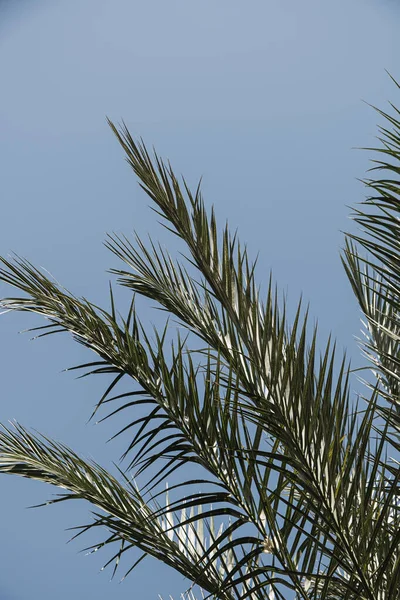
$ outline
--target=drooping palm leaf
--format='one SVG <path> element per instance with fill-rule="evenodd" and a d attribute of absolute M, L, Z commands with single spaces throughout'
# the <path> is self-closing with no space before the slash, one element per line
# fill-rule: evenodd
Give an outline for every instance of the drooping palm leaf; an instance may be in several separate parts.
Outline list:
<path fill-rule="evenodd" d="M 115 543 L 124 544 L 129 548 L 137 548 L 145 555 L 150 555 L 164 562 L 186 576 L 189 573 L 198 580 L 204 590 L 215 593 L 219 590 L 220 584 L 214 568 L 207 570 L 196 564 L 195 555 L 189 546 L 185 552 L 168 534 L 153 508 L 147 504 L 134 483 L 125 477 L 125 486 L 97 464 L 85 461 L 64 445 L 39 436 L 32 435 L 20 425 L 15 424 L 13 429 L 3 427 L 0 433 L 0 472 L 17 475 L 46 482 L 66 490 L 64 494 L 46 504 L 77 498 L 90 502 L 94 509 L 100 510 L 102 514 L 95 513 L 95 521 L 84 529 L 102 525 L 111 535 L 105 544 Z"/>

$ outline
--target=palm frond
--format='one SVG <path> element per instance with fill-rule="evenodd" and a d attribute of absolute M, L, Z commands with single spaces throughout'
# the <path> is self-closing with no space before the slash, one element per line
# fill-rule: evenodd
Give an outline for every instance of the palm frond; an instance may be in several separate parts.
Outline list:
<path fill-rule="evenodd" d="M 363 348 L 366 355 L 373 365 L 372 371 L 380 386 L 380 394 L 389 404 L 389 410 L 381 409 L 381 415 L 396 428 L 395 417 L 400 411 L 400 370 L 400 321 L 399 317 L 400 301 L 400 228 L 399 224 L 400 208 L 400 127 L 399 112 L 392 103 L 393 115 L 374 107 L 387 124 L 379 128 L 380 133 L 378 140 L 381 145 L 375 148 L 367 148 L 377 153 L 378 158 L 372 161 L 374 165 L 370 170 L 374 176 L 364 181 L 370 194 L 358 209 L 353 210 L 352 218 L 360 227 L 360 234 L 347 234 L 343 260 L 346 272 L 365 318 Z M 367 256 L 360 256 L 358 246 L 367 251 Z"/>
<path fill-rule="evenodd" d="M 391 171 L 390 178 L 367 181 L 377 195 L 367 200 L 368 210 L 356 212 L 356 221 L 364 228 L 365 236 L 348 236 L 344 260 L 347 273 L 366 318 L 367 336 L 364 348 L 378 376 L 366 405 L 350 401 L 350 368 L 345 358 L 339 360 L 331 339 L 321 348 L 316 329 L 309 326 L 307 311 L 299 304 L 293 323 L 289 325 L 285 307 L 270 279 L 265 298 L 256 283 L 256 264 L 226 224 L 220 234 L 214 210 L 207 211 L 199 185 L 193 193 L 155 153 L 151 157 L 142 141 L 136 144 L 125 125 L 119 130 L 110 122 L 130 164 L 166 227 L 185 242 L 189 255 L 179 262 L 150 240 L 148 247 L 137 235 L 134 243 L 119 235 L 109 236 L 105 245 L 125 264 L 123 269 L 112 269 L 120 284 L 155 301 L 186 329 L 184 339 L 178 334 L 169 346 L 170 324 L 150 337 L 137 317 L 134 300 L 125 319 L 118 314 L 110 287 L 110 311 L 74 296 L 23 259 L 1 259 L 0 279 L 25 295 L 1 300 L 3 309 L 39 313 L 51 322 L 37 329 L 37 337 L 64 331 L 97 355 L 96 360 L 72 367 L 83 375 L 113 375 L 94 412 L 109 409 L 101 421 L 122 413 L 128 418 L 116 435 L 129 438 L 123 458 L 126 469 L 117 479 L 96 464 L 85 461 L 63 445 L 29 433 L 20 426 L 0 432 L 0 471 L 41 480 L 67 490 L 52 503 L 80 497 L 95 506 L 94 522 L 79 528 L 75 538 L 94 528 L 107 529 L 108 537 L 88 550 L 118 546 L 107 563 L 117 568 L 123 558 L 135 548 L 141 552 L 128 571 L 132 570 L 147 554 L 166 563 L 193 582 L 185 597 L 193 600 L 197 588 L 201 597 L 227 600 L 316 599 L 380 600 L 391 597 L 399 587 L 400 541 L 399 464 L 387 458 L 388 443 L 400 449 L 398 292 L 400 279 L 398 256 L 398 199 L 400 167 L 384 161 L 388 155 L 396 162 L 400 156 L 400 125 L 396 119 L 381 112 L 394 129 L 382 129 L 384 158 L 374 169 Z M 182 465 L 191 467 L 191 477 L 183 482 L 178 479 Z M 123 377 L 133 385 L 131 390 L 120 392 L 117 388 Z M 367 249 L 372 258 L 360 259 L 356 243 Z M 131 476 L 145 480 L 139 492 Z M 173 480 L 165 494 L 165 480 Z"/>
<path fill-rule="evenodd" d="M 124 485 L 97 464 L 85 461 L 66 446 L 41 436 L 31 434 L 19 424 L 14 424 L 13 429 L 3 427 L 0 433 L 0 472 L 34 479 L 51 484 L 67 491 L 45 504 L 55 503 L 73 498 L 85 500 L 102 513 L 94 512 L 95 518 L 93 523 L 79 528 L 81 533 L 100 526 L 107 529 L 111 534 L 106 541 L 94 546 L 92 550 L 113 543 L 118 543 L 121 547 L 112 560 L 120 557 L 122 553 L 133 548 L 139 549 L 143 555 L 150 555 L 162 561 L 187 577 L 195 579 L 203 589 L 214 594 L 220 591 L 220 572 L 224 572 L 223 561 L 217 570 L 213 563 L 206 568 L 198 558 L 203 554 L 204 538 L 198 526 L 193 525 L 194 518 L 182 519 L 175 531 L 173 523 L 173 515 L 167 502 L 161 515 L 153 501 L 152 506 L 145 501 L 134 481 L 123 475 Z M 218 535 L 210 531 L 212 542 L 218 541 Z M 219 511 L 213 511 L 218 517 Z M 229 599 L 229 594 L 222 597 Z M 210 500 L 208 496 L 203 502 Z"/>
<path fill-rule="evenodd" d="M 355 540 L 349 539 L 341 523 L 343 506 L 348 515 L 352 511 L 358 514 L 358 527 L 362 529 L 361 514 L 353 493 L 361 479 L 353 477 L 355 463 L 364 479 L 374 412 L 373 403 L 366 422 L 358 427 L 357 419 L 351 417 L 348 393 L 348 371 L 343 361 L 334 385 L 335 358 L 328 345 L 317 367 L 316 332 L 312 336 L 311 346 L 307 347 L 307 319 L 300 321 L 300 306 L 292 330 L 287 327 L 285 315 L 281 316 L 270 285 L 266 303 L 262 303 L 254 281 L 254 264 L 250 264 L 246 252 L 241 250 L 236 236 L 231 237 L 227 227 L 224 231 L 220 253 L 214 211 L 209 220 L 199 189 L 192 195 L 185 182 L 182 190 L 170 166 L 165 164 L 154 154 L 154 163 L 142 142 L 136 145 L 125 126 L 119 131 L 111 125 L 127 155 L 127 159 L 160 213 L 186 243 L 191 255 L 191 260 L 205 279 L 196 286 L 182 266 L 175 267 L 169 256 L 152 245 L 151 252 L 139 241 L 137 250 L 125 239 L 114 236 L 106 245 L 134 271 L 112 271 L 120 275 L 120 282 L 135 291 L 156 300 L 210 345 L 214 345 L 236 372 L 239 397 L 231 411 L 239 412 L 246 421 L 259 425 L 285 448 L 285 466 L 269 463 L 270 470 L 282 472 L 298 494 L 305 498 L 309 512 L 318 516 L 319 534 L 335 543 L 334 559 L 352 574 L 357 591 L 364 587 L 368 598 L 374 595 L 371 586 L 364 574 L 371 557 L 350 549 Z M 266 509 L 267 500 L 264 496 L 262 503 L 269 526 L 275 529 L 274 536 L 279 542 L 280 559 L 288 572 L 296 569 L 276 527 L 276 513 Z M 340 582 L 343 588 L 354 585 L 346 579 Z M 236 443 L 238 455 L 243 454 L 243 444 Z M 292 534 L 294 526 L 287 519 L 286 526 Z M 341 478 L 345 473 L 347 485 L 345 490 Z M 343 469 L 344 456 L 348 458 Z"/>

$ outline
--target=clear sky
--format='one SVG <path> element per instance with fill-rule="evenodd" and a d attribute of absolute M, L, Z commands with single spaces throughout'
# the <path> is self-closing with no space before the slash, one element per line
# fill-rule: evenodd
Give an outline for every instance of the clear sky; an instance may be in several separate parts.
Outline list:
<path fill-rule="evenodd" d="M 222 225 L 227 217 L 254 256 L 260 250 L 259 277 L 267 279 L 271 267 L 281 289 L 289 292 L 289 304 L 294 307 L 300 294 L 311 303 L 311 316 L 319 321 L 322 340 L 331 330 L 358 365 L 360 361 L 353 337 L 359 330 L 359 313 L 340 264 L 339 252 L 343 239 L 340 231 L 350 228 L 347 205 L 361 201 L 365 191 L 355 178 L 364 176 L 369 156 L 351 147 L 373 145 L 378 117 L 362 100 L 384 107 L 388 99 L 400 104 L 399 95 L 384 69 L 400 79 L 399 9 L 394 1 L 384 0 L 302 0 L 144 0 L 56 0 L 0 2 L 0 255 L 14 251 L 51 272 L 66 288 L 106 305 L 109 275 L 104 270 L 118 264 L 102 245 L 106 231 L 150 233 L 174 248 L 175 242 L 160 228 L 106 124 L 105 115 L 117 121 L 124 118 L 134 135 L 140 135 L 193 183 L 203 174 L 206 203 L 214 203 Z M 0 600 L 152 599 L 185 590 L 186 583 L 149 559 L 121 585 L 99 569 L 110 555 L 100 552 L 92 558 L 78 553 L 88 539 L 66 544 L 70 535 L 65 529 L 88 521 L 88 506 L 79 503 L 31 510 L 25 507 L 47 500 L 54 491 L 43 485 L 4 476 L 0 478 Z M 85 424 L 106 382 L 89 378 L 79 381 L 60 370 L 89 358 L 64 336 L 31 342 L 17 332 L 38 322 L 15 314 L 0 317 L 1 386 L 0 421 L 15 419 L 61 441 L 106 466 L 119 455 L 119 443 L 103 444 L 115 430 L 115 422 L 97 426 Z M 157 322 L 157 317 L 143 304 L 143 322 Z M 10 293 L 2 286 L 0 296 Z"/>

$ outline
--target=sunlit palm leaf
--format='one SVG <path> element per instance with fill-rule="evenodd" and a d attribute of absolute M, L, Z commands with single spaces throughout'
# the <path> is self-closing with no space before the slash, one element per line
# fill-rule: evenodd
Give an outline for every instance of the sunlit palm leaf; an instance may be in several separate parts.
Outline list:
<path fill-rule="evenodd" d="M 368 334 L 366 352 L 372 357 L 379 379 L 365 408 L 350 402 L 349 368 L 345 360 L 338 360 L 330 341 L 318 352 L 317 331 L 309 327 L 300 303 L 292 326 L 288 325 L 285 307 L 270 282 L 264 299 L 255 281 L 255 267 L 236 235 L 231 235 L 227 225 L 219 235 L 214 211 L 207 212 L 199 185 L 194 194 L 155 153 L 152 158 L 143 143 L 135 143 L 126 127 L 119 130 L 110 123 L 143 189 L 151 197 L 167 228 L 187 244 L 189 266 L 177 261 L 159 246 L 145 244 L 136 236 L 135 245 L 120 235 L 109 236 L 106 244 L 125 264 L 124 270 L 112 269 L 123 286 L 154 300 L 189 332 L 184 340 L 178 335 L 170 347 L 166 342 L 170 325 L 150 339 L 137 317 L 133 302 L 126 318 L 118 317 L 111 291 L 111 312 L 71 295 L 25 260 L 2 260 L 0 279 L 27 296 L 2 300 L 3 309 L 36 312 L 51 320 L 38 336 L 65 331 L 99 356 L 95 361 L 74 367 L 84 374 L 113 374 L 113 378 L 95 409 L 109 407 L 106 419 L 122 412 L 130 416 L 117 435 L 129 435 L 122 484 L 98 466 L 87 463 L 65 447 L 31 435 L 18 425 L 16 432 L 6 429 L 0 436 L 0 470 L 50 482 L 69 491 L 57 500 L 82 497 L 101 509 L 92 523 L 79 529 L 77 536 L 94 527 L 108 529 L 110 536 L 91 550 L 117 543 L 119 549 L 108 562 L 118 566 L 121 558 L 134 548 L 166 562 L 215 599 L 352 599 L 381 600 L 392 597 L 399 586 L 399 465 L 386 459 L 387 442 L 397 445 L 395 435 L 400 432 L 399 414 L 389 410 L 398 403 L 398 293 L 400 278 L 397 255 L 397 181 L 391 179 L 368 182 L 381 195 L 373 200 L 374 212 L 356 215 L 372 239 L 356 238 L 376 258 L 364 275 L 355 245 L 347 242 L 345 267 L 367 319 Z M 398 158 L 400 126 L 392 119 L 395 132 L 386 131 L 385 153 Z M 171 485 L 165 495 L 165 479 L 178 476 L 182 465 L 191 465 L 192 479 Z M 122 378 L 132 381 L 132 391 L 118 393 L 117 387 Z M 130 471 L 146 480 L 141 492 L 132 484 Z M 378 166 L 399 175 L 399 168 L 380 162 Z M 380 403 L 380 393 L 390 402 L 389 409 Z M 386 425 L 377 421 L 377 413 L 386 418 Z M 200 277 L 188 273 L 195 266 Z M 200 338 L 202 347 L 191 345 Z"/>

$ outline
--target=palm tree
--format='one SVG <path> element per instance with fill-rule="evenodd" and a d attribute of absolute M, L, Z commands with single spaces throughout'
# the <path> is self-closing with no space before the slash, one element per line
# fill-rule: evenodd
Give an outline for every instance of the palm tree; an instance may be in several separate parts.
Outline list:
<path fill-rule="evenodd" d="M 378 111 L 385 121 L 371 178 L 364 182 L 372 193 L 353 214 L 361 233 L 346 236 L 342 262 L 365 317 L 364 352 L 372 363 L 373 377 L 356 403 L 350 400 L 350 364 L 336 356 L 335 346 L 330 340 L 322 350 L 317 349 L 317 332 L 307 324 L 307 315 L 300 303 L 292 326 L 288 323 L 285 309 L 271 280 L 264 296 L 255 282 L 255 266 L 234 233 L 218 229 L 214 211 L 206 212 L 199 184 L 195 192 L 175 176 L 170 164 L 149 153 L 142 141 L 135 142 L 124 124 L 120 129 L 109 123 L 142 187 L 169 229 L 185 243 L 189 256 L 180 263 L 158 245 L 110 234 L 105 244 L 125 265 L 113 271 L 119 284 L 130 289 L 134 297 L 125 319 L 116 310 L 112 289 L 108 311 L 71 294 L 24 259 L 1 259 L 0 279 L 24 294 L 1 301 L 4 310 L 36 312 L 48 319 L 38 336 L 65 331 L 97 355 L 92 362 L 77 366 L 85 374 L 113 374 L 113 379 L 94 410 L 108 408 L 107 417 L 123 412 L 127 418 L 123 430 L 131 433 L 121 468 L 113 475 L 94 462 L 85 460 L 64 445 L 28 431 L 20 423 L 0 431 L 0 471 L 50 483 L 65 490 L 53 503 L 80 497 L 92 505 L 93 521 L 78 530 L 77 536 L 91 529 L 104 531 L 104 537 L 92 550 L 107 546 L 114 550 L 107 564 L 117 569 L 122 555 L 132 556 L 128 573 L 147 555 L 162 561 L 186 577 L 191 584 L 181 597 L 229 600 L 346 599 L 386 600 L 400 598 L 400 471 L 398 461 L 387 457 L 400 449 L 399 349 L 400 241 L 400 112 L 393 106 L 393 115 Z M 169 322 L 162 331 L 146 332 L 135 310 L 135 294 L 149 298 L 177 319 L 186 336 L 180 336 Z M 119 393 L 116 387 L 122 378 L 132 382 L 129 392 Z M 192 478 L 184 481 L 182 469 L 189 466 Z M 369 253 L 363 258 L 359 253 L 360 247 Z"/>

